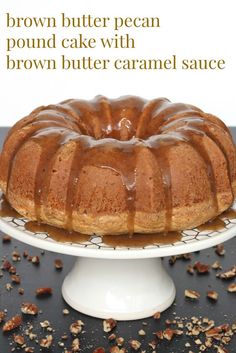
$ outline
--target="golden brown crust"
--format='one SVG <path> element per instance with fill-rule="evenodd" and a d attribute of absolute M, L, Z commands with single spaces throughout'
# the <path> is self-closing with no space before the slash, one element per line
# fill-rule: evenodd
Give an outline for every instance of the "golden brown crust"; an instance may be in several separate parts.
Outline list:
<path fill-rule="evenodd" d="M 89 214 L 74 212 L 73 217 L 73 230 L 85 234 L 96 234 L 100 235 L 119 234 L 127 234 L 127 212 L 119 213 L 113 213 Z M 196 203 L 189 206 L 173 208 L 173 216 L 171 226 L 169 231 L 175 231 L 192 228 L 196 227 L 206 222 L 210 219 L 216 217 L 212 204 L 211 200 Z M 165 218 L 165 211 L 163 210 L 155 213 L 137 211 L 135 215 L 135 224 L 134 229 L 135 233 L 149 233 L 162 232 L 163 230 Z M 53 208 L 44 208 L 42 214 L 42 221 L 44 223 L 56 226 L 60 228 L 64 228 L 66 223 L 64 211 Z M 34 203 L 27 199 L 23 199 L 19 197 L 15 197 L 12 205 L 22 215 L 32 220 L 36 220 L 34 210 Z M 231 193 L 222 193 L 217 195 L 219 205 L 219 214 L 225 211 L 232 204 L 232 197 Z M 232 185 L 236 196 L 236 180 Z M 0 184 L 1 189 L 5 189 L 1 182 Z"/>

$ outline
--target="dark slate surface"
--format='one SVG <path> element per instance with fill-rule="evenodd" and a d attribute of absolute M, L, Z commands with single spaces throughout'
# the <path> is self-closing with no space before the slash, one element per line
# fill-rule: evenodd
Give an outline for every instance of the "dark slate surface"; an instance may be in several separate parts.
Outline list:
<path fill-rule="evenodd" d="M 68 307 L 61 295 L 61 287 L 63 279 L 73 264 L 74 257 L 47 252 L 41 255 L 40 250 L 13 240 L 8 244 L 2 244 L 0 238 L 0 258 L 11 258 L 11 253 L 15 249 L 22 254 L 26 249 L 31 256 L 39 254 L 41 262 L 39 266 L 34 265 L 23 258 L 20 262 L 16 263 L 16 268 L 22 279 L 21 287 L 26 290 L 23 296 L 18 294 L 18 285 L 14 285 L 11 291 L 6 291 L 5 284 L 11 282 L 9 274 L 5 272 L 0 279 L 0 311 L 7 308 L 7 319 L 20 312 L 20 306 L 23 301 L 36 303 L 42 311 L 37 317 L 24 317 L 24 325 L 14 333 L 22 333 L 30 322 L 34 327 L 33 332 L 37 333 L 39 339 L 43 337 L 48 333 L 40 327 L 39 322 L 49 320 L 55 331 L 53 334 L 54 342 L 52 349 L 42 351 L 63 353 L 65 348 L 57 346 L 62 334 L 68 333 L 69 337 L 64 346 L 70 349 L 71 338 L 69 331 L 69 326 L 74 320 L 81 319 L 85 324 L 84 328 L 85 333 L 79 335 L 81 343 L 81 352 L 89 353 L 99 346 L 103 346 L 107 353 L 112 344 L 108 342 L 107 337 L 102 328 L 102 320 L 89 317 L 81 314 Z M 115 331 L 117 335 L 125 338 L 127 348 L 130 338 L 137 339 L 142 342 L 142 351 L 152 352 L 148 344 L 154 337 L 153 332 L 166 328 L 165 320 L 174 318 L 176 316 L 188 318 L 195 316 L 206 316 L 215 320 L 216 324 L 231 323 L 236 322 L 236 294 L 227 293 L 227 285 L 233 281 L 223 281 L 215 277 L 215 270 L 211 270 L 208 275 L 189 275 L 186 271 L 186 267 L 198 260 L 210 264 L 219 259 L 225 271 L 236 263 L 236 238 L 225 243 L 226 253 L 224 257 L 219 257 L 212 248 L 193 254 L 191 261 L 178 260 L 173 267 L 169 265 L 168 258 L 163 261 L 174 280 L 177 288 L 177 295 L 174 305 L 163 313 L 160 320 L 156 321 L 152 318 L 142 320 L 126 322 L 119 322 Z M 157 353 L 187 353 L 191 350 L 195 353 L 200 352 L 191 337 L 182 336 L 174 339 L 170 342 L 164 341 L 158 344 Z M 4 335 L 0 329 L 0 353 L 7 353 L 12 351 L 16 345 L 12 343 L 13 332 Z M 53 296 L 42 299 L 36 299 L 34 293 L 36 288 L 48 286 L 53 287 Z M 184 291 L 187 287 L 200 291 L 201 297 L 196 303 L 185 299 Z M 219 294 L 219 300 L 215 303 L 210 302 L 206 297 L 206 291 L 214 288 Z M 63 259 L 64 267 L 62 271 L 55 271 L 54 266 L 54 258 Z M 236 340 L 235 335 L 228 348 L 229 352 L 236 353 Z M 40 348 L 35 342 L 27 342 L 27 346 L 35 346 L 35 352 L 41 352 Z M 7 128 L 0 128 L 0 136 L 1 142 L 6 134 Z M 146 335 L 143 339 L 137 333 L 140 328 L 144 328 Z M 64 317 L 62 311 L 66 307 L 71 313 Z M 191 348 L 184 347 L 186 342 L 190 342 Z M 232 129 L 236 140 L 236 127 Z M 212 348 L 206 352 L 215 352 L 216 350 Z M 142 325 L 145 320 L 147 325 Z"/>

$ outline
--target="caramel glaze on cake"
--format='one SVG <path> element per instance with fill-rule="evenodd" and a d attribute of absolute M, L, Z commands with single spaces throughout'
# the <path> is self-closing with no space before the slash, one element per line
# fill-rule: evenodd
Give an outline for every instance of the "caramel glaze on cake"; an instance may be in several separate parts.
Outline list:
<path fill-rule="evenodd" d="M 228 129 L 221 120 L 214 116 L 203 112 L 194 106 L 180 103 L 174 104 L 163 97 L 149 101 L 137 97 L 127 96 L 112 100 L 99 96 L 90 101 L 71 99 L 56 105 L 43 106 L 35 110 L 28 116 L 17 123 L 10 131 L 5 141 L 0 158 L 0 186 L 10 204 L 22 215 L 32 220 L 87 234 L 121 234 L 167 232 L 180 230 L 197 226 L 217 216 L 231 205 L 236 194 L 236 155 L 234 143 Z"/>

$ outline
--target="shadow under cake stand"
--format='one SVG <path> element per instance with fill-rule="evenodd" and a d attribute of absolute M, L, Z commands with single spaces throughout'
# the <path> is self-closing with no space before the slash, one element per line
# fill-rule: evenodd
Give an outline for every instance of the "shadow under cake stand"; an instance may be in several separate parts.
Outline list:
<path fill-rule="evenodd" d="M 158 311 L 162 312 L 173 303 L 176 292 L 174 283 L 162 264 L 162 257 L 188 253 L 208 248 L 228 240 L 236 235 L 236 218 L 232 219 L 226 218 L 224 228 L 217 231 L 200 231 L 196 229 L 188 230 L 181 232 L 181 240 L 174 243 L 152 244 L 142 248 L 112 247 L 102 243 L 102 238 L 98 236 L 92 236 L 90 240 L 82 243 L 61 243 L 54 240 L 46 233 L 42 232 L 33 233 L 25 229 L 26 219 L 8 217 L 0 219 L 0 229 L 18 240 L 38 248 L 77 257 L 73 268 L 63 281 L 62 294 L 66 302 L 79 312 L 98 318 L 113 318 L 119 320 L 128 320 L 141 319 L 151 316 Z"/>

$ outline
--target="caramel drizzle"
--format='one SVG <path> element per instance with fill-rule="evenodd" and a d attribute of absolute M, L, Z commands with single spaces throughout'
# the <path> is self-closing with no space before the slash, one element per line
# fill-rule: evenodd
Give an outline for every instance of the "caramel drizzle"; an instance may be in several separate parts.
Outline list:
<path fill-rule="evenodd" d="M 167 232 L 171 227 L 173 208 L 172 204 L 171 183 L 171 175 L 170 166 L 168 158 L 168 149 L 166 148 L 159 148 L 159 150 L 157 149 L 155 153 L 156 158 L 158 162 L 158 164 L 161 170 L 162 179 L 163 183 L 165 199 L 165 221 L 164 232 Z M 152 147 L 152 151 L 153 153 L 153 149 Z"/>
<path fill-rule="evenodd" d="M 190 126 L 182 126 L 184 127 L 180 127 L 176 130 L 176 134 L 177 133 L 186 140 L 186 142 L 190 143 L 191 145 L 202 159 L 206 167 L 208 178 L 210 185 L 213 203 L 213 207 L 215 212 L 218 213 L 219 208 L 218 205 L 217 193 L 216 182 L 213 166 L 208 153 L 202 141 L 204 137 L 204 133 L 198 130 L 197 130 Z M 195 137 L 198 135 L 200 137 L 201 141 L 200 143 L 195 141 Z"/>
<path fill-rule="evenodd" d="M 77 139 L 79 140 L 75 141 L 76 144 L 70 171 L 69 180 L 66 199 L 66 215 L 67 213 L 66 228 L 71 232 L 73 229 L 73 213 L 75 209 L 76 196 L 77 192 L 77 188 L 79 180 L 80 173 L 83 166 L 83 153 L 85 150 L 83 147 L 83 143 L 82 139 Z"/>
<path fill-rule="evenodd" d="M 128 174 L 128 175 L 123 172 L 125 171 L 122 171 L 122 180 L 125 187 L 127 196 L 126 199 L 126 203 L 128 211 L 127 224 L 127 226 L 129 237 L 132 237 L 134 233 L 134 228 L 136 209 L 135 200 L 136 202 L 136 165 L 138 148 L 134 146 L 134 148 L 132 154 L 132 164 L 131 162 L 132 169 Z"/>
<path fill-rule="evenodd" d="M 149 120 L 148 125 L 145 130 L 149 133 L 144 135 L 144 139 L 152 135 L 153 134 L 159 134 L 160 130 L 167 123 L 168 125 L 169 121 L 171 121 L 176 118 L 180 118 L 186 116 L 199 116 L 202 112 L 201 110 L 193 106 L 180 103 L 173 104 L 168 100 L 163 98 L 162 101 L 163 100 L 161 105 L 156 107 L 152 112 L 152 119 Z M 151 126 L 151 131 L 149 130 L 150 128 Z"/>
<path fill-rule="evenodd" d="M 173 210 L 172 190 L 171 175 L 171 171 L 169 159 L 169 152 L 171 147 L 183 141 L 183 139 L 180 135 L 168 134 L 162 134 L 164 135 L 155 136 L 147 140 L 147 145 L 150 150 L 156 159 L 161 172 L 163 187 L 165 198 L 165 212 L 164 229 L 164 233 L 171 229 Z"/>
<path fill-rule="evenodd" d="M 41 120 L 34 122 L 34 126 L 32 123 L 32 127 L 34 127 L 34 129 L 29 131 L 29 133 L 26 133 L 24 137 L 18 141 L 17 142 L 13 149 L 10 157 L 9 158 L 9 162 L 7 170 L 7 174 L 6 181 L 7 179 L 6 188 L 6 197 L 8 200 L 10 185 L 10 181 L 14 164 L 15 159 L 18 153 L 23 146 L 32 136 L 45 127 L 47 127 L 51 128 L 50 126 L 53 122 L 49 120 L 39 121 Z M 64 126 L 65 125 L 59 122 L 55 125 L 63 128 Z"/>
<path fill-rule="evenodd" d="M 103 138 L 106 137 L 111 132 L 113 127 L 112 116 L 111 106 L 110 102 L 107 98 L 102 96 L 100 99 L 100 104 L 102 112 L 104 115 L 106 122 L 106 126 L 105 130 L 103 134 Z M 105 136 L 104 135 L 105 132 Z"/>
<path fill-rule="evenodd" d="M 232 187 L 233 175 L 231 168 L 230 161 L 224 146 L 223 146 L 222 142 L 218 139 L 216 135 L 211 132 L 209 127 L 206 124 L 206 119 L 208 124 L 212 126 L 214 128 L 219 128 L 219 125 L 218 125 L 214 122 L 208 119 L 208 115 L 205 120 L 204 120 L 202 116 L 196 119 L 196 117 L 191 117 L 187 116 L 189 117 L 180 117 L 180 118 L 173 121 L 162 127 L 162 131 L 166 131 L 167 130 L 175 124 L 177 124 L 180 122 L 186 123 L 187 124 L 181 127 L 181 130 L 183 127 L 186 131 L 186 125 L 193 131 L 196 131 L 199 135 L 199 133 L 203 133 L 210 138 L 221 151 L 224 157 L 226 164 L 227 169 L 227 173 L 231 190 L 233 197 L 233 191 Z M 224 131 L 230 139 L 230 140 L 232 144 L 231 136 L 223 129 Z M 207 152 L 207 150 L 205 154 L 206 156 Z M 209 164 L 208 161 L 207 164 Z"/>
<path fill-rule="evenodd" d="M 136 138 L 142 138 L 144 135 L 145 137 L 146 127 L 147 127 L 149 122 L 151 119 L 151 114 L 152 112 L 155 108 L 161 101 L 160 99 L 156 99 L 149 102 L 145 105 L 143 110 L 139 118 L 138 123 L 138 124 L 135 135 Z"/>
<path fill-rule="evenodd" d="M 68 216 L 66 225 L 66 229 L 73 230 L 73 214 L 79 201 L 76 202 L 78 186 L 79 181 L 82 169 L 87 165 L 92 165 L 101 168 L 107 168 L 112 170 L 120 175 L 126 191 L 126 204 L 128 213 L 127 220 L 127 227 L 129 235 L 133 235 L 134 231 L 135 206 L 136 192 L 136 173 L 135 169 L 136 163 L 136 155 L 138 151 L 138 147 L 134 145 L 132 149 L 127 142 L 116 141 L 115 144 L 113 139 L 109 139 L 97 141 L 90 137 L 90 138 L 85 139 L 81 135 L 76 142 L 76 145 L 70 171 L 69 182 L 69 186 L 67 191 L 66 204 L 66 213 Z M 107 160 L 109 154 L 109 164 Z"/>
<path fill-rule="evenodd" d="M 55 158 L 60 147 L 65 144 L 70 140 L 78 136 L 77 134 L 70 131 L 71 130 L 56 128 L 54 127 L 53 129 L 51 128 L 38 131 L 38 133 L 33 136 L 32 139 L 37 142 L 41 149 L 41 152 L 36 174 L 34 192 L 35 214 L 36 219 L 39 223 L 41 220 L 42 199 L 45 199 L 49 189 L 51 172 L 51 166 Z"/>
<path fill-rule="evenodd" d="M 56 227 L 45 224 L 40 224 L 36 222 L 30 221 L 25 224 L 25 229 L 30 231 L 31 232 L 42 233 L 46 233 L 53 239 L 60 242 L 65 243 L 71 242 L 76 243 L 81 243 L 89 241 L 91 236 L 86 234 L 82 234 L 77 232 L 65 230 L 65 229 L 56 228 Z"/>
<path fill-rule="evenodd" d="M 76 124 L 72 125 L 71 122 L 66 115 L 62 116 L 65 121 L 60 121 L 59 116 L 55 117 L 56 116 L 52 116 L 42 117 L 38 116 L 41 112 L 46 111 L 49 109 L 54 109 L 58 112 L 62 113 L 62 111 L 68 113 L 66 109 L 55 105 L 51 105 L 46 107 L 40 107 L 33 111 L 30 116 L 21 120 L 17 123 L 15 125 L 10 131 L 4 144 L 4 147 L 10 137 L 12 136 L 13 132 L 30 126 L 31 130 L 27 133 L 25 135 L 22 139 L 18 140 L 13 149 L 11 155 L 9 159 L 9 164 L 7 170 L 6 179 L 7 181 L 6 186 L 6 196 L 8 199 L 9 192 L 9 188 L 13 165 L 14 165 L 14 161 L 18 153 L 23 146 L 25 142 L 41 129 L 45 127 L 52 127 L 58 126 L 65 127 L 65 124 L 78 131 L 80 131 Z"/>
<path fill-rule="evenodd" d="M 15 209 L 13 209 L 6 199 L 4 195 L 0 194 L 0 216 L 3 217 L 12 217 L 16 218 L 21 216 L 20 215 Z"/>
<path fill-rule="evenodd" d="M 226 164 L 227 169 L 227 173 L 231 190 L 232 195 L 233 197 L 233 190 L 232 186 L 233 176 L 231 169 L 230 162 L 228 156 L 224 147 L 221 141 L 211 132 L 209 128 L 203 120 L 200 123 L 196 122 L 192 122 L 192 124 L 191 124 L 194 128 L 199 130 L 199 124 L 201 129 L 213 142 L 214 142 L 221 151 L 224 157 Z M 218 126 L 209 120 L 209 124 L 213 126 L 215 125 Z"/>

